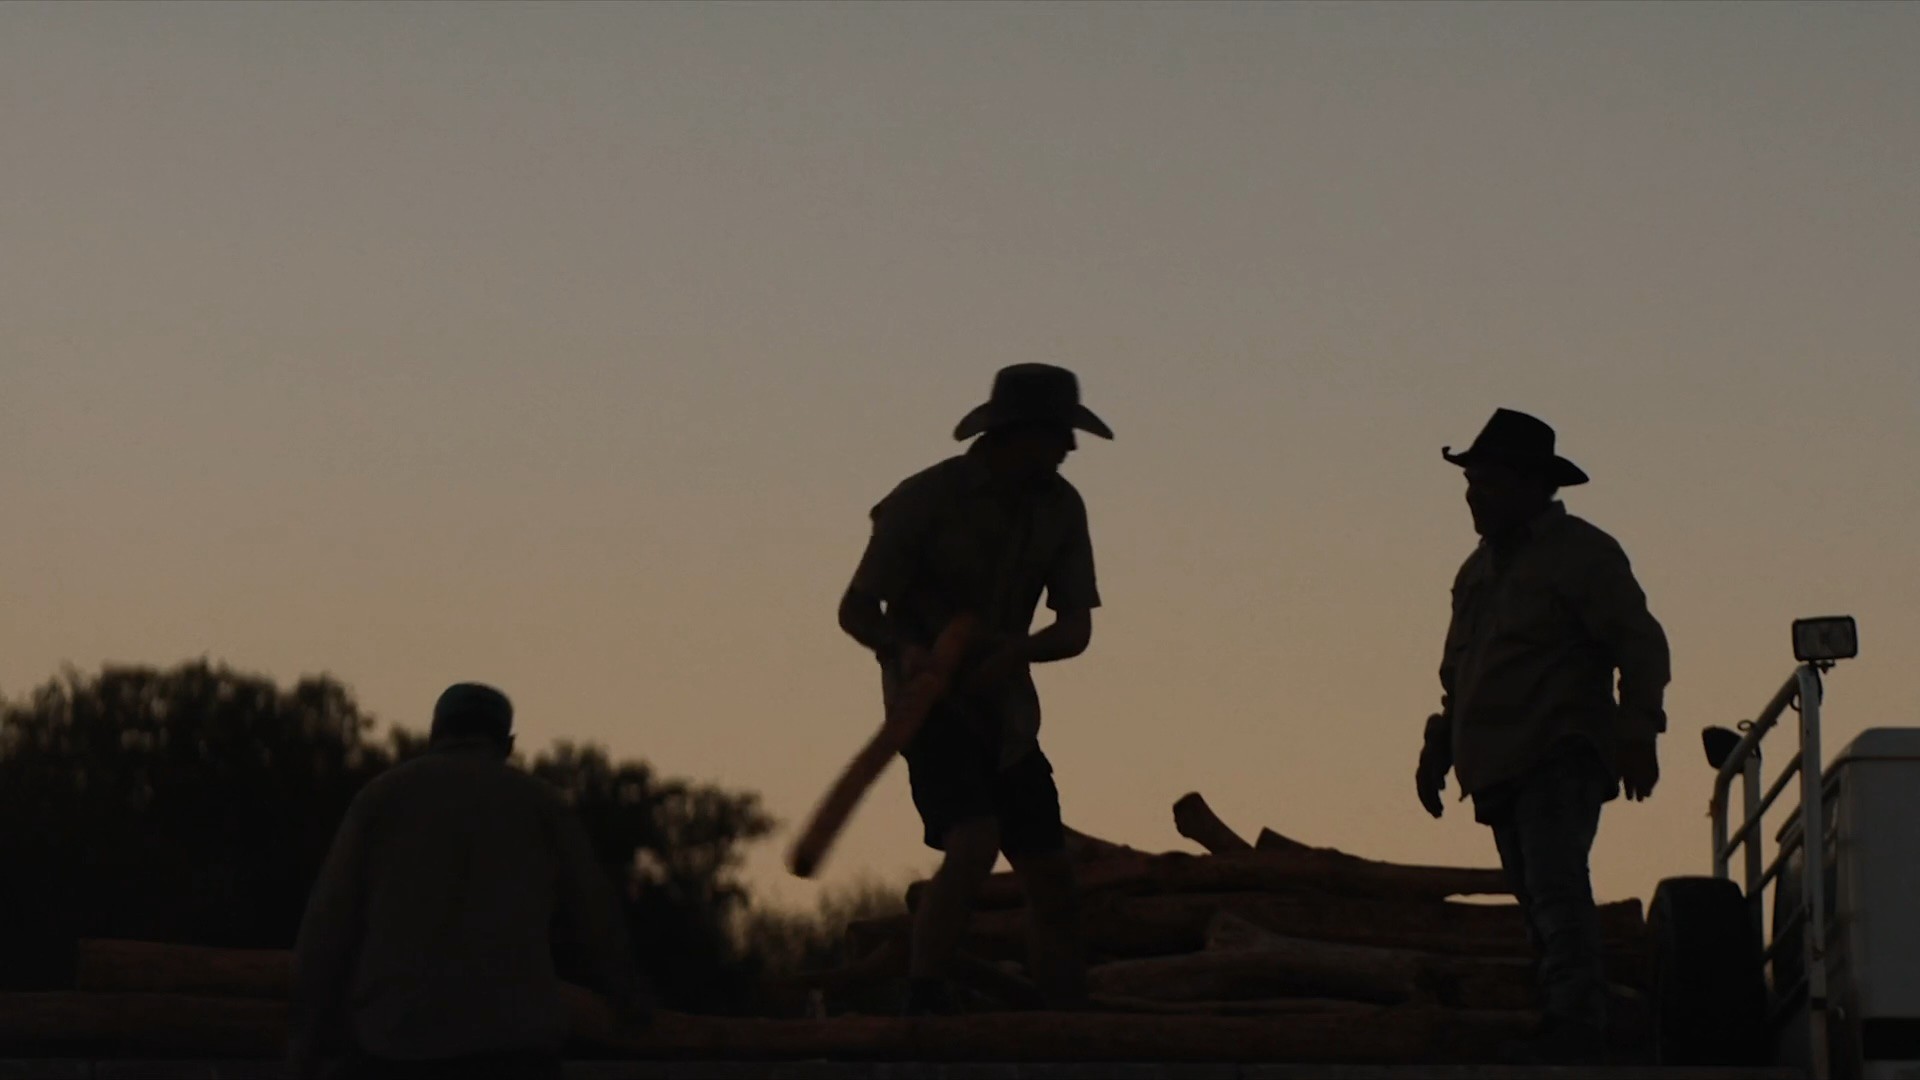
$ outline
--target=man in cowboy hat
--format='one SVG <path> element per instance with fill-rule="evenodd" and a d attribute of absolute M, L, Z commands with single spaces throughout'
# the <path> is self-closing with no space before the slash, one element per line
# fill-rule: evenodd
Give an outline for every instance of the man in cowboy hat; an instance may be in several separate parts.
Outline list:
<path fill-rule="evenodd" d="M 1092 610 L 1100 604 L 1084 503 L 1058 469 L 1076 445 L 1075 430 L 1111 439 L 1111 429 L 1081 403 L 1075 374 L 1049 364 L 1018 364 L 997 372 L 989 401 L 960 420 L 955 439 L 976 439 L 966 452 L 907 478 L 873 509 L 871 539 L 840 605 L 840 626 L 879 657 L 887 699 L 927 661 L 927 650 L 948 620 L 963 612 L 974 614 L 988 633 L 988 643 L 962 670 L 956 690 L 937 706 L 905 752 L 913 800 L 924 826 L 925 843 L 945 856 L 918 908 L 914 925 L 907 1010 L 918 1013 L 951 1010 L 944 977 L 968 919 L 972 897 L 1003 851 L 1028 890 L 1034 978 L 1054 1008 L 1077 1008 L 1084 999 L 1084 969 L 1078 946 L 1074 888 L 1052 767 L 1037 742 L 1041 708 L 1028 666 L 1078 656 L 1089 646 Z M 1055 620 L 1037 633 L 1030 630 L 1043 591 Z"/>
<path fill-rule="evenodd" d="M 1500 409 L 1465 453 L 1442 455 L 1466 472 L 1466 499 L 1481 543 L 1460 569 L 1453 587 L 1453 615 L 1443 651 L 1441 712 L 1429 718 L 1416 775 L 1418 797 L 1430 814 L 1440 817 L 1445 774 L 1452 769 L 1479 822 L 1489 825 L 1536 950 L 1547 1021 L 1535 1036 L 1507 1050 L 1515 1062 L 1588 1063 L 1603 1055 L 1606 1008 L 1600 937 L 1588 863 L 1602 805 L 1624 790 L 1630 801 L 1647 798 L 1659 777 L 1654 739 L 1666 728 L 1662 696 L 1670 674 L 1667 642 L 1619 544 L 1605 532 L 1567 513 L 1557 491 L 1589 481 L 1585 472 L 1555 452 L 1555 431 L 1531 415 Z"/>

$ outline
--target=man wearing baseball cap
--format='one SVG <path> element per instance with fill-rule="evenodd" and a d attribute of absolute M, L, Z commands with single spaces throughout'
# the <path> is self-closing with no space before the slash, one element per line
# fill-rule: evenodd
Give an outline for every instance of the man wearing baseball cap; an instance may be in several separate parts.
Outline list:
<path fill-rule="evenodd" d="M 950 1012 L 946 974 L 967 922 L 972 898 L 1003 851 L 1024 883 L 1033 922 L 1031 969 L 1039 988 L 1053 1008 L 1077 1008 L 1085 1001 L 1084 968 L 1077 938 L 1075 894 L 1052 765 L 1039 747 L 1040 705 L 1029 665 L 1077 657 L 1089 646 L 1092 610 L 1100 605 L 1085 507 L 1079 493 L 1058 471 L 1082 431 L 1110 440 L 1112 430 L 1080 402 L 1077 377 L 1064 368 L 1029 362 L 998 371 L 989 400 L 964 416 L 953 434 L 957 440 L 974 440 L 966 451 L 906 479 L 872 510 L 872 536 L 839 608 L 840 626 L 879 658 L 886 700 L 928 662 L 928 650 L 946 623 L 964 612 L 978 619 L 988 635 L 904 753 L 925 843 L 945 856 L 914 916 L 907 1012 Z M 1030 628 L 1043 593 L 1055 619 L 1037 633 Z"/>
<path fill-rule="evenodd" d="M 619 906 L 578 820 L 552 787 L 511 765 L 513 707 L 492 687 L 464 682 L 446 689 L 435 706 L 427 753 L 382 773 L 357 795 L 346 814 L 309 901 L 296 944 L 289 1055 L 296 1077 L 316 1076 L 324 1054 L 340 1051 L 349 1077 L 443 1077 L 558 1078 L 569 1025 L 563 985 L 555 971 L 556 946 L 581 961 L 620 1019 L 634 1021 L 644 1014 Z"/>

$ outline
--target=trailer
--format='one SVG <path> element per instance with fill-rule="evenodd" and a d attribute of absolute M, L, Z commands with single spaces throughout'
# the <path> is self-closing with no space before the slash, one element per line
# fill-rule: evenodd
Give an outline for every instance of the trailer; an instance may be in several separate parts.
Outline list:
<path fill-rule="evenodd" d="M 1815 1080 L 1891 1080 L 1920 1077 L 1920 925 L 1913 917 L 1920 885 L 1920 728 L 1868 728 L 1823 764 L 1821 727 L 1824 680 L 1837 664 L 1858 655 L 1856 622 L 1845 616 L 1798 620 L 1792 625 L 1796 668 L 1753 720 L 1703 731 L 1703 748 L 1716 776 L 1711 805 L 1711 876 L 1662 880 L 1648 910 L 1655 951 L 1655 1059 L 1662 1064 L 1717 1063 L 1783 1066 Z M 1791 712 L 1795 720 L 1779 774 L 1767 782 L 1763 748 Z M 1770 859 L 1765 847 L 1769 812 L 1797 788 L 1798 804 L 1782 806 Z M 1737 816 L 1730 802 L 1736 784 L 1742 793 Z"/>

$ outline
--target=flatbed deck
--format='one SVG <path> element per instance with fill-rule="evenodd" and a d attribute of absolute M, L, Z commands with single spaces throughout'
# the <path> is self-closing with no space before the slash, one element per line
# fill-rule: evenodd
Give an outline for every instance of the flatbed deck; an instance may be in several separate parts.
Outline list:
<path fill-rule="evenodd" d="M 575 1061 L 567 1063 L 566 1080 L 1806 1080 L 1803 1071 L 1788 1068 L 1548 1067 L 1297 1064 L 1275 1063 L 1069 1063 L 752 1061 Z M 62 1059 L 0 1059 L 0 1080 L 281 1080 L 285 1073 L 278 1060 Z"/>

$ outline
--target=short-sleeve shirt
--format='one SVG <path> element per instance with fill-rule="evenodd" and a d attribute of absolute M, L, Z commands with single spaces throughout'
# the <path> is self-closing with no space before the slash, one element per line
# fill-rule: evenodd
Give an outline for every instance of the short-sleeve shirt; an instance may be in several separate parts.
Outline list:
<path fill-rule="evenodd" d="M 1087 610 L 1101 606 L 1085 506 L 1073 484 L 1055 474 L 1032 492 L 1010 497 L 995 486 L 985 466 L 971 452 L 948 459 L 905 480 L 872 510 L 873 534 L 852 582 L 854 589 L 879 598 L 900 639 L 928 647 L 950 619 L 963 612 L 974 613 L 990 631 L 1011 635 L 1028 634 L 1043 593 L 1050 609 L 1061 612 Z M 1012 765 L 1036 746 L 1040 719 L 1038 696 L 1029 676 L 1010 685 L 997 703 L 1003 734 L 1002 765 Z M 889 700 L 897 680 L 895 671 L 883 664 L 883 690 Z"/>

